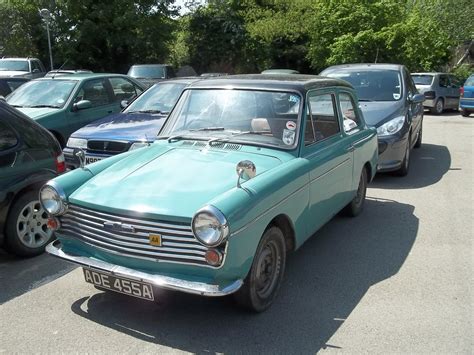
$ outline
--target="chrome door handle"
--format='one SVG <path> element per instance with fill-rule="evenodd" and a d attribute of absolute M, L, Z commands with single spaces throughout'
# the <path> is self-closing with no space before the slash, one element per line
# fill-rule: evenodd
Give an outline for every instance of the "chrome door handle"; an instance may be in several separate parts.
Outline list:
<path fill-rule="evenodd" d="M 349 152 L 353 152 L 355 149 L 354 145 L 349 145 L 351 146 L 346 147 L 346 151 Z"/>

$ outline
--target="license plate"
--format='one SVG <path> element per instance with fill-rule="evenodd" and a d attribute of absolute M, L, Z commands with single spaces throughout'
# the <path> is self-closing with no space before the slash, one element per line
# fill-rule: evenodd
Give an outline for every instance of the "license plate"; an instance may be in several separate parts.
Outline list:
<path fill-rule="evenodd" d="M 96 286 L 135 297 L 152 301 L 154 300 L 153 289 L 151 285 L 143 282 L 120 277 L 106 273 L 97 271 L 87 268 L 83 268 L 84 277 L 86 282 L 90 283 Z"/>
<path fill-rule="evenodd" d="M 85 163 L 86 165 L 89 164 L 99 161 L 103 159 L 103 157 L 96 157 L 86 156 L 85 159 Z"/>

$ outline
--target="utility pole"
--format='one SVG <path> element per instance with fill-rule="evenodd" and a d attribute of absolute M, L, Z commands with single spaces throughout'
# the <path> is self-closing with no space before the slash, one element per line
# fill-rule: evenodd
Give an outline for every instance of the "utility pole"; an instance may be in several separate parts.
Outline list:
<path fill-rule="evenodd" d="M 50 70 L 53 70 L 53 59 L 52 54 L 51 41 L 49 27 L 49 23 L 51 19 L 51 14 L 49 10 L 44 8 L 44 9 L 39 10 L 39 14 L 46 24 L 47 35 L 48 39 L 48 43 L 50 62 Z"/>

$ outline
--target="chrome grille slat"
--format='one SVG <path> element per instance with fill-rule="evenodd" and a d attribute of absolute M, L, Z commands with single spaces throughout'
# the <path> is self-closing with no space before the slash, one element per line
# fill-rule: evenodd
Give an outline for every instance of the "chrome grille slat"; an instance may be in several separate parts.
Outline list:
<path fill-rule="evenodd" d="M 112 215 L 107 213 L 90 210 L 77 206 L 71 205 L 68 214 L 72 212 L 73 213 L 77 211 L 81 211 L 87 215 L 85 216 L 95 215 L 104 218 L 109 218 L 109 220 L 115 220 L 121 222 L 127 222 L 136 223 L 142 225 L 146 225 L 159 228 L 164 228 L 182 230 L 189 231 L 192 235 L 191 227 L 186 225 L 174 224 L 159 223 L 151 221 L 145 220 L 135 219 L 128 217 L 116 215 Z"/>
<path fill-rule="evenodd" d="M 85 243 L 116 254 L 156 261 L 163 261 L 177 263 L 191 264 L 210 267 L 205 260 L 205 254 L 208 248 L 197 241 L 192 232 L 190 226 L 179 223 L 174 224 L 169 222 L 156 222 L 148 220 L 143 220 L 92 210 L 74 205 L 70 205 L 66 214 L 59 217 L 60 225 L 59 234 L 63 233 L 65 237 L 69 236 L 80 240 Z M 161 234 L 161 246 L 150 245 L 150 234 Z M 118 224 L 117 230 L 111 229 L 111 224 Z M 128 229 L 120 228 L 121 224 L 126 224 Z M 111 223 L 106 230 L 105 222 Z M 221 246 L 223 251 L 226 246 Z"/>

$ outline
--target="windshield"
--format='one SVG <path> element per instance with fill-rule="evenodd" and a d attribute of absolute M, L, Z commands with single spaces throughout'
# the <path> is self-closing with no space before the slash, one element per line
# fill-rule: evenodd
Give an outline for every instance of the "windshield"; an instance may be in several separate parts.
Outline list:
<path fill-rule="evenodd" d="M 7 97 L 7 102 L 14 107 L 46 107 L 61 108 L 65 104 L 77 82 L 75 81 L 51 79 L 52 80 L 45 80 L 31 81 L 21 86 Z"/>
<path fill-rule="evenodd" d="M 323 73 L 322 74 L 326 76 L 338 78 L 347 81 L 353 85 L 358 95 L 359 101 L 397 101 L 401 99 L 402 95 L 399 72 L 394 70 L 354 70 L 334 69 L 336 70 Z"/>
<path fill-rule="evenodd" d="M 181 97 L 159 136 L 171 139 L 198 139 L 220 141 L 228 141 L 286 148 L 291 148 L 296 145 L 299 122 L 299 117 L 301 98 L 299 94 L 287 92 L 277 92 L 250 90 L 213 89 L 192 89 L 186 91 Z"/>
<path fill-rule="evenodd" d="M 29 72 L 29 66 L 27 61 L 21 60 L 0 60 L 0 71 L 24 71 Z"/>
<path fill-rule="evenodd" d="M 162 83 L 155 85 L 143 93 L 143 94 L 130 104 L 124 112 L 128 113 L 141 112 L 159 113 L 166 114 L 170 112 L 180 95 L 186 84 L 182 83 Z"/>
<path fill-rule="evenodd" d="M 135 78 L 165 78 L 165 67 L 163 66 L 135 66 L 130 68 L 128 75 Z"/>
<path fill-rule="evenodd" d="M 464 86 L 474 86 L 474 76 L 470 76 L 466 81 L 464 84 Z"/>
<path fill-rule="evenodd" d="M 413 80 L 416 85 L 431 85 L 433 80 L 434 76 L 430 75 L 412 75 Z"/>

